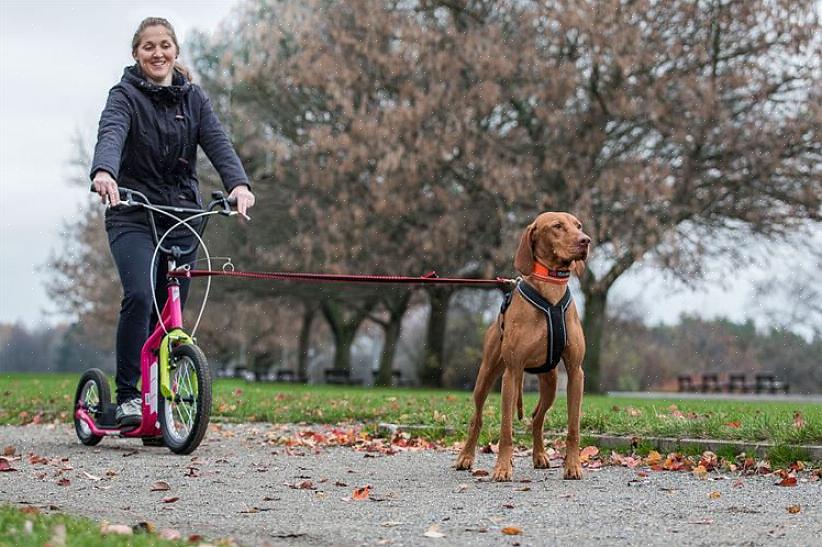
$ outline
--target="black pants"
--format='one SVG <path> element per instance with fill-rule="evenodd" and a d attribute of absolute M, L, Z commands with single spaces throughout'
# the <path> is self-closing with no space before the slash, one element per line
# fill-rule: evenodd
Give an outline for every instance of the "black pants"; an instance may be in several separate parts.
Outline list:
<path fill-rule="evenodd" d="M 120 404 L 134 398 L 140 398 L 141 394 L 137 386 L 141 373 L 140 359 L 141 349 L 157 321 L 153 298 L 155 294 L 160 311 L 167 298 L 167 257 L 158 252 L 154 270 L 155 283 L 153 287 L 150 280 L 151 262 L 155 246 L 148 226 L 143 226 L 108 228 L 110 249 L 117 267 L 123 289 L 123 294 L 116 339 L 116 371 L 117 403 Z M 176 245 L 183 249 L 189 247 L 196 240 L 193 235 L 166 238 L 162 245 L 167 248 Z M 180 279 L 181 306 L 186 302 L 190 279 Z M 178 266 L 193 262 L 197 253 L 196 249 L 176 262 Z"/>

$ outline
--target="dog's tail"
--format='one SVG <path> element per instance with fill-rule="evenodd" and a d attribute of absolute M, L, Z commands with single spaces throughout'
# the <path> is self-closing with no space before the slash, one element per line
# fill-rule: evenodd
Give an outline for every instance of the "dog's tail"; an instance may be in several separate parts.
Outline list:
<path fill-rule="evenodd" d="M 522 421 L 523 417 L 523 394 L 524 374 L 523 376 L 523 380 L 520 385 L 520 388 L 518 392 L 517 405 L 517 410 L 518 420 Z"/>

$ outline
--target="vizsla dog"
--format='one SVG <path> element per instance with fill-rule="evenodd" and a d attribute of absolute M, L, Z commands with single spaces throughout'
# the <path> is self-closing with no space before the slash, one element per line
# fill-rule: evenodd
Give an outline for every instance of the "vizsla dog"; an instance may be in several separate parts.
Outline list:
<path fill-rule="evenodd" d="M 556 394 L 557 372 L 556 366 L 561 356 L 568 375 L 567 392 L 568 427 L 564 479 L 582 479 L 579 450 L 579 429 L 584 377 L 582 366 L 585 350 L 585 342 L 581 323 L 567 285 L 572 270 L 578 277 L 583 273 L 591 239 L 583 232 L 581 222 L 571 214 L 562 212 L 544 212 L 523 233 L 515 258 L 515 267 L 523 276 L 503 307 L 499 317 L 488 329 L 485 336 L 483 357 L 473 394 L 475 408 L 466 442 L 456 461 L 456 469 L 466 470 L 471 468 L 482 423 L 482 411 L 488 392 L 498 377 L 502 374 L 502 418 L 498 456 L 492 477 L 496 481 L 509 481 L 512 477 L 512 423 L 515 404 L 520 420 L 522 416 L 522 387 L 524 371 L 538 373 L 540 400 L 533 413 L 532 427 L 533 441 L 533 462 L 535 468 L 549 468 L 549 461 L 543 444 L 543 427 L 545 415 L 552 405 Z"/>

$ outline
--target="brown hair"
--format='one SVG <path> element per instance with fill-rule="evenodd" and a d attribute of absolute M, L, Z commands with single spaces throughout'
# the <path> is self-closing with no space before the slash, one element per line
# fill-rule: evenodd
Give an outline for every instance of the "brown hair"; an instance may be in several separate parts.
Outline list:
<path fill-rule="evenodd" d="M 154 26 L 162 26 L 167 30 L 176 49 L 179 55 L 180 48 L 174 28 L 167 19 L 159 17 L 147 17 L 141 21 L 132 39 L 132 55 L 136 55 L 137 50 L 140 44 L 143 32 L 149 27 Z M 193 77 L 190 71 L 182 64 L 175 60 L 174 69 L 183 75 L 189 82 L 193 82 Z"/>

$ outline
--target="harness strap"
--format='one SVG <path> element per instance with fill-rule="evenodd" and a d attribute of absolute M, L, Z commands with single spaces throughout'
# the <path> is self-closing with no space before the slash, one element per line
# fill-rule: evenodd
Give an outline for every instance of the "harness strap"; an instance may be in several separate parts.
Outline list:
<path fill-rule="evenodd" d="M 526 373 L 548 373 L 558 365 L 567 342 L 567 332 L 565 318 L 565 314 L 573 299 L 570 290 L 566 289 L 565 293 L 557 304 L 553 305 L 542 296 L 537 289 L 521 279 L 517 282 L 516 289 L 525 300 L 538 309 L 546 316 L 547 336 L 547 348 L 546 361 L 542 366 L 525 368 Z M 504 326 L 504 314 L 511 302 L 513 295 L 513 291 L 506 294 L 500 312 L 501 332 Z"/>

